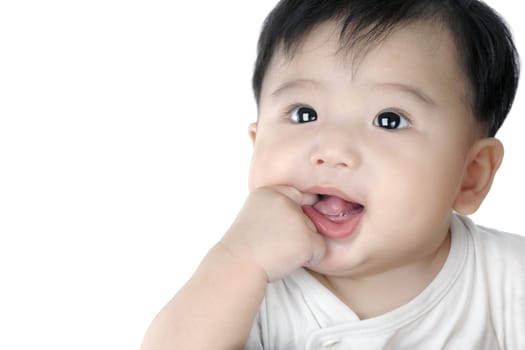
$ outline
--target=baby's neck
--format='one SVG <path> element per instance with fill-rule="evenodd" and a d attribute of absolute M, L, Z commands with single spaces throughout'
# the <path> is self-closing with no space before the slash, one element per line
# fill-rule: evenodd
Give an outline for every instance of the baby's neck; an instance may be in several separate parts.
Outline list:
<path fill-rule="evenodd" d="M 424 259 L 410 265 L 406 265 L 371 276 L 360 278 L 354 278 L 334 276 L 325 276 L 310 270 L 310 274 L 318 280 L 354 311 L 361 320 L 377 317 L 398 308 L 414 299 L 431 283 L 438 274 L 445 263 L 449 253 L 451 239 L 449 233 L 446 239 L 437 251 Z"/>

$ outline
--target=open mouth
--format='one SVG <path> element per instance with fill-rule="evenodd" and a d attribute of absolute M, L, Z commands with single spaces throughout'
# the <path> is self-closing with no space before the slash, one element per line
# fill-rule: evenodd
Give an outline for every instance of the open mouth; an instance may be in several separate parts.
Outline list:
<path fill-rule="evenodd" d="M 319 200 L 314 204 L 310 206 L 304 206 L 303 211 L 315 225 L 318 232 L 326 237 L 334 239 L 340 239 L 348 237 L 354 233 L 363 215 L 365 208 L 362 204 L 356 202 L 348 201 L 336 195 L 318 194 Z"/>
<path fill-rule="evenodd" d="M 335 221 L 335 222 L 342 221 L 351 216 L 360 213 L 364 208 L 364 206 L 358 203 L 354 202 L 350 202 L 336 196 L 322 194 L 318 194 L 319 200 L 313 207 L 314 208 L 329 219 Z"/>

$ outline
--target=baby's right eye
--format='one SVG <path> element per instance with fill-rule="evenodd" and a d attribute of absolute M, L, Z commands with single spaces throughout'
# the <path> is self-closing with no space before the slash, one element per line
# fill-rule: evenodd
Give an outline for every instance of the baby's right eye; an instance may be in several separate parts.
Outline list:
<path fill-rule="evenodd" d="M 289 114 L 289 118 L 295 123 L 305 123 L 315 121 L 317 120 L 317 112 L 313 109 L 309 107 L 301 106 L 302 107 L 297 107 L 292 110 Z"/>

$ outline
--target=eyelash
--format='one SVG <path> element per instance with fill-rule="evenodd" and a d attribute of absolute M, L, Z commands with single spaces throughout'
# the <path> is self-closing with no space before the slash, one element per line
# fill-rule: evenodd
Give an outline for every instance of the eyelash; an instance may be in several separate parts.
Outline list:
<path fill-rule="evenodd" d="M 373 125 L 382 128 L 386 130 L 401 130 L 409 127 L 413 124 L 408 116 L 407 118 L 407 113 L 403 112 L 398 109 L 387 109 L 381 111 L 374 116 L 373 121 Z M 407 126 L 400 128 L 391 128 L 381 127 L 376 121 L 377 117 L 385 113 L 391 113 L 395 114 L 405 120 Z M 310 120 L 307 122 L 316 121 L 317 119 L 317 111 L 312 107 L 306 104 L 293 104 L 286 110 L 285 119 L 289 120 L 296 124 L 302 124 L 298 121 L 291 121 L 291 114 L 295 111 L 301 108 L 306 108 L 310 109 L 315 112 L 314 120 Z M 383 124 L 384 127 L 388 125 Z M 402 124 L 402 121 L 399 123 Z M 305 123 L 305 121 L 302 122 Z"/>

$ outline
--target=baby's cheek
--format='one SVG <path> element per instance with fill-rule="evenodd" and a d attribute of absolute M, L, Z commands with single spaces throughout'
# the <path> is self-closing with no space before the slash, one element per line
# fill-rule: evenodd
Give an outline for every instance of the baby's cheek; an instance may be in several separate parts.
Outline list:
<path fill-rule="evenodd" d="M 252 157 L 249 174 L 249 187 L 250 191 L 252 191 L 259 187 L 268 186 L 268 177 L 270 177 L 273 172 L 271 158 L 271 153 L 266 151 L 262 150 L 255 149 Z"/>
<path fill-rule="evenodd" d="M 286 152 L 280 152 L 277 150 L 271 150 L 267 149 L 263 151 L 255 151 L 251 163 L 249 175 L 249 189 L 252 191 L 257 188 L 265 186 L 282 185 L 292 185 L 294 177 L 293 166 L 294 162 L 287 154 Z"/>
<path fill-rule="evenodd" d="M 260 173 L 257 169 L 257 163 L 253 158 L 250 167 L 248 179 L 248 183 L 249 191 L 251 192 L 255 190 L 256 188 L 261 187 L 260 182 L 261 184 Z"/>

